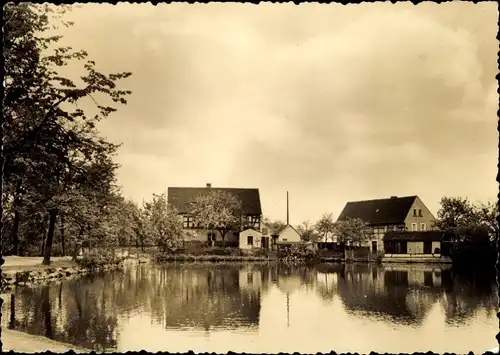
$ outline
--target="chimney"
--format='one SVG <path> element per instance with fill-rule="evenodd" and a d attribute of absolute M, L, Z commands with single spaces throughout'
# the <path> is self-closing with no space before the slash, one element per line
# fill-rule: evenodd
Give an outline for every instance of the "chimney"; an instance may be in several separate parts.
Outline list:
<path fill-rule="evenodd" d="M 289 224 L 289 201 L 288 190 L 287 193 L 287 227 Z"/>
<path fill-rule="evenodd" d="M 211 183 L 206 183 L 206 188 L 211 188 Z"/>

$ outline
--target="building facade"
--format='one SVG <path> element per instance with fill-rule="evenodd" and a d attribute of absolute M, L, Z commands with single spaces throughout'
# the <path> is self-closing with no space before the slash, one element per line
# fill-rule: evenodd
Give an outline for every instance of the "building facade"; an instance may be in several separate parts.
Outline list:
<path fill-rule="evenodd" d="M 231 242 L 237 244 L 239 241 L 239 233 L 243 230 L 250 228 L 260 231 L 261 227 L 261 218 L 262 212 L 261 207 L 259 190 L 251 188 L 213 188 L 210 184 L 206 184 L 206 187 L 168 187 L 168 204 L 176 209 L 183 224 L 184 238 L 185 242 L 215 242 L 220 241 Z M 240 201 L 241 205 L 241 225 L 233 230 L 227 232 L 223 238 L 221 232 L 204 229 L 195 224 L 194 219 L 190 213 L 191 204 L 195 201 L 198 196 L 206 196 L 213 191 L 221 191 L 230 194 Z"/>
<path fill-rule="evenodd" d="M 430 211 L 424 204 L 418 196 L 413 196 L 401 197 L 393 196 L 389 198 L 382 199 L 348 202 L 337 220 L 345 220 L 351 218 L 359 218 L 368 224 L 370 239 L 366 246 L 369 246 L 372 253 L 383 252 L 384 248 L 383 238 L 386 233 L 392 231 L 409 231 L 413 232 L 434 230 L 434 223 L 436 219 Z"/>

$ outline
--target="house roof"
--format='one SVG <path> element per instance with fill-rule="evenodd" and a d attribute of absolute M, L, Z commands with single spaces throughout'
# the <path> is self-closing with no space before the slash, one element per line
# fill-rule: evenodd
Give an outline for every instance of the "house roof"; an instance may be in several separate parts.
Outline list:
<path fill-rule="evenodd" d="M 273 234 L 278 236 L 280 235 L 289 227 L 293 229 L 300 237 L 302 235 L 291 225 L 289 224 L 285 226 L 278 231 L 280 232 Z"/>
<path fill-rule="evenodd" d="M 249 228 L 246 228 L 240 232 L 240 233 L 250 230 L 260 234 L 262 234 L 260 231 L 252 227 L 247 227 Z"/>
<path fill-rule="evenodd" d="M 348 202 L 344 208 L 338 219 L 340 221 L 350 218 L 359 218 L 361 219 L 370 225 L 380 225 L 399 224 L 404 222 L 417 196 L 408 196 L 406 197 L 394 197 L 382 199 L 369 200 L 352 202 Z"/>
<path fill-rule="evenodd" d="M 414 232 L 400 231 L 402 232 L 395 231 L 391 231 L 384 234 L 383 241 L 441 241 L 445 233 L 442 231 L 418 231 Z"/>
<path fill-rule="evenodd" d="M 185 213 L 189 212 L 189 205 L 194 201 L 197 196 L 203 196 L 207 195 L 212 191 L 223 191 L 231 194 L 241 201 L 243 214 L 252 215 L 262 215 L 259 190 L 255 188 L 224 188 L 202 187 L 199 188 L 195 187 L 168 187 L 168 203 L 177 209 L 178 213 Z"/>

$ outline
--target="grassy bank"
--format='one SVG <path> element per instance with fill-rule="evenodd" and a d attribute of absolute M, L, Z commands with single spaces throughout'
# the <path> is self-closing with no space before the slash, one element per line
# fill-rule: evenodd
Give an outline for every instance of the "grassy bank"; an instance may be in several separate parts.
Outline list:
<path fill-rule="evenodd" d="M 43 257 L 30 257 L 8 256 L 4 256 L 4 263 L 1 267 L 3 273 L 12 273 L 28 271 L 41 271 L 54 268 L 63 268 L 78 267 L 77 263 L 73 261 L 71 257 L 51 257 L 51 265 L 42 265 Z"/>
<path fill-rule="evenodd" d="M 61 279 L 77 275 L 82 275 L 94 272 L 109 270 L 117 268 L 120 263 L 104 264 L 81 265 L 81 260 L 78 262 L 73 261 L 71 257 L 53 257 L 51 261 L 50 265 L 42 265 L 43 257 L 26 257 L 8 256 L 4 258 L 4 263 L 2 266 L 2 278 L 1 291 L 10 290 L 10 286 L 22 284 L 31 284 L 48 281 Z"/>
<path fill-rule="evenodd" d="M 40 336 L 31 335 L 29 334 L 2 328 L 1 334 L 2 344 L 2 351 L 4 352 L 13 350 L 18 353 L 35 353 L 48 351 L 56 353 L 62 353 L 72 350 L 76 353 L 90 353 L 91 350 L 79 347 L 69 344 L 62 343 Z"/>

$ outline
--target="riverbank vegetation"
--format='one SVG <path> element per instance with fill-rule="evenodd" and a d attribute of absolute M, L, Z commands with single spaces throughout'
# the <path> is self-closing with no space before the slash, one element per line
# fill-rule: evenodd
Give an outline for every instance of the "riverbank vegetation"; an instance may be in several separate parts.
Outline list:
<path fill-rule="evenodd" d="M 3 177 L 1 218 L 2 222 L 3 255 L 43 256 L 43 264 L 48 265 L 52 256 L 72 255 L 75 260 L 82 249 L 86 252 L 77 262 L 91 265 L 116 262 L 115 249 L 121 245 L 147 245 L 152 243 L 167 251 L 174 251 L 178 248 L 181 225 L 174 220 L 174 211 L 166 209 L 166 196 L 153 196 L 152 201 L 141 206 L 123 197 L 117 184 L 116 173 L 119 166 L 113 161 L 120 145 L 105 139 L 98 130 L 99 122 L 110 117 L 121 105 L 125 105 L 132 92 L 121 88 L 132 72 L 102 73 L 86 51 L 61 45 L 61 29 L 73 24 L 64 20 L 69 7 L 23 3 L 19 5 L 9 5 L 4 8 L 5 89 L 2 157 Z M 65 75 L 67 66 L 81 71 L 81 77 Z"/>
<path fill-rule="evenodd" d="M 3 105 L 2 155 L 3 177 L 2 216 L 3 253 L 9 255 L 44 255 L 43 264 L 49 264 L 52 254 L 63 255 L 76 251 L 79 243 L 85 242 L 106 251 L 117 245 L 122 234 L 123 218 L 129 217 L 121 212 L 128 203 L 121 195 L 116 183 L 116 170 L 118 166 L 112 160 L 120 145 L 105 140 L 96 128 L 101 120 L 105 119 L 117 110 L 116 106 L 126 104 L 130 91 L 118 88 L 131 72 L 101 73 L 95 62 L 89 59 L 86 51 L 60 45 L 59 29 L 73 24 L 64 21 L 64 15 L 68 8 L 24 3 L 18 5 L 8 4 L 4 9 L 5 95 Z M 80 77 L 65 76 L 63 68 L 67 66 L 79 68 L 82 73 Z M 79 105 L 91 108 L 84 111 Z"/>
<path fill-rule="evenodd" d="M 438 213 L 435 227 L 446 233 L 446 238 L 452 242 L 451 255 L 455 267 L 461 267 L 472 268 L 484 266 L 491 266 L 495 264 L 497 259 L 497 244 L 499 240 L 500 232 L 498 221 L 498 205 L 491 203 L 484 204 L 480 203 L 473 203 L 466 198 L 454 197 L 443 197 L 440 202 L 441 207 Z"/>

